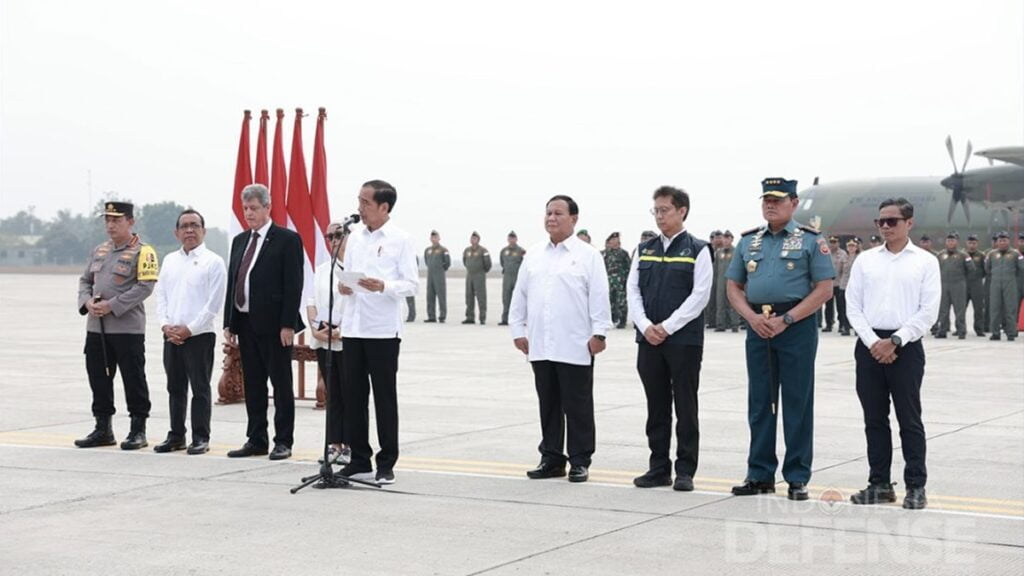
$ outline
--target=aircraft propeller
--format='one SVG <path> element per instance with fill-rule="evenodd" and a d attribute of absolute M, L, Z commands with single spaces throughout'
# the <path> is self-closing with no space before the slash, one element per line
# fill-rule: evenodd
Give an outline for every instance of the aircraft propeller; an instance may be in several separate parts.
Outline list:
<path fill-rule="evenodd" d="M 946 136 L 945 145 L 954 169 L 954 173 L 941 181 L 941 185 L 952 192 L 947 218 L 947 222 L 951 222 L 953 216 L 956 210 L 956 205 L 960 203 L 963 207 L 966 219 L 970 223 L 969 205 L 967 197 L 965 193 L 964 178 L 964 173 L 973 148 L 972 143 L 968 140 L 965 154 L 962 166 L 958 168 L 955 157 L 951 136 Z"/>

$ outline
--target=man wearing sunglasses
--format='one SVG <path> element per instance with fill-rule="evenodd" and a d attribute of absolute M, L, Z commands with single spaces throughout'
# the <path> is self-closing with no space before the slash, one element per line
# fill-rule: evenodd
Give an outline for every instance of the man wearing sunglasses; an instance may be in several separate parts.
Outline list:
<path fill-rule="evenodd" d="M 920 391 L 925 365 L 925 355 L 921 339 L 936 319 L 942 291 L 939 262 L 931 252 L 914 245 L 908 237 L 913 226 L 914 206 L 904 198 L 884 200 L 879 207 L 879 217 L 875 221 L 885 241 L 885 245 L 867 251 L 855 261 L 847 291 L 847 314 L 859 338 L 855 351 L 857 392 L 863 409 L 870 471 L 868 487 L 851 496 L 853 504 L 873 504 L 895 502 L 896 496 L 891 479 L 892 441 L 889 420 L 890 397 L 900 426 L 901 446 L 905 463 L 904 476 L 907 492 L 902 506 L 907 509 L 923 509 L 927 504 L 925 489 L 927 474 L 925 462 L 926 442 L 922 420 Z"/>
<path fill-rule="evenodd" d="M 832 295 L 834 272 L 829 249 L 817 229 L 798 225 L 792 218 L 799 201 L 795 181 L 769 177 L 762 182 L 762 212 L 767 224 L 744 232 L 726 275 L 728 303 L 747 321 L 746 354 L 748 377 L 748 420 L 751 434 L 746 481 L 731 490 L 734 495 L 743 496 L 774 492 L 778 461 L 775 450 L 780 386 L 786 451 L 781 473 L 789 484 L 788 499 L 807 500 L 812 461 L 814 366 L 818 337 L 815 314 Z"/>

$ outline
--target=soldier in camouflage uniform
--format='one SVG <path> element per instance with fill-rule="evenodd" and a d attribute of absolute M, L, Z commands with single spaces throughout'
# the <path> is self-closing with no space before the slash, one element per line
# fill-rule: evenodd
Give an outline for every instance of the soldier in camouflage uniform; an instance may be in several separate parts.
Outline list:
<path fill-rule="evenodd" d="M 939 318 L 939 331 L 935 338 L 946 338 L 950 323 L 949 316 L 951 306 L 955 315 L 955 322 L 956 334 L 959 339 L 966 339 L 966 326 L 967 280 L 973 268 L 973 262 L 964 251 L 960 250 L 958 246 L 959 235 L 955 232 L 950 232 L 945 241 L 946 249 L 940 252 L 938 256 L 940 265 L 941 285 L 941 296 Z"/>
<path fill-rule="evenodd" d="M 424 261 L 427 267 L 427 318 L 424 323 L 445 322 L 447 314 L 446 285 L 446 273 L 451 264 L 450 254 L 447 248 L 441 245 L 438 232 L 433 230 L 430 236 L 431 246 L 424 250 Z M 434 307 L 439 306 L 439 310 Z M 439 312 L 439 316 L 435 313 Z"/>
<path fill-rule="evenodd" d="M 500 326 L 508 326 L 508 316 L 513 293 L 518 275 L 526 250 L 518 245 L 516 231 L 510 231 L 507 238 L 508 244 L 502 251 L 499 258 L 502 271 L 502 295 L 503 309 Z"/>
<path fill-rule="evenodd" d="M 1010 245 L 1009 235 L 1005 230 L 997 234 L 996 248 L 987 255 L 985 265 L 990 287 L 989 296 L 991 315 L 991 340 L 1001 340 L 1001 329 L 1005 330 L 1008 340 L 1014 340 L 1017 335 L 1017 318 L 1020 299 L 1017 283 L 1017 276 L 1024 272 L 1024 256 Z"/>
<path fill-rule="evenodd" d="M 739 322 L 739 316 L 727 300 L 727 281 L 725 276 L 735 252 L 733 245 L 733 234 L 727 229 L 722 235 L 720 246 L 714 253 L 714 278 L 717 285 L 715 297 L 717 304 L 716 332 L 724 332 L 727 328 L 733 332 L 738 332 Z"/>
<path fill-rule="evenodd" d="M 609 281 L 609 290 L 612 322 L 620 329 L 625 327 L 628 313 L 627 304 L 626 285 L 631 265 L 630 255 L 621 246 L 621 241 L 619 232 L 613 232 L 606 240 L 605 250 L 601 251 Z"/>
<path fill-rule="evenodd" d="M 463 251 L 463 263 L 466 269 L 466 319 L 461 323 L 466 324 L 475 324 L 474 299 L 479 306 L 480 314 L 479 313 L 480 324 L 485 324 L 487 307 L 486 284 L 486 275 L 492 267 L 491 257 L 487 249 L 479 245 L 480 236 L 475 230 L 471 235 L 470 241 L 471 245 Z"/>
<path fill-rule="evenodd" d="M 706 327 L 712 329 L 716 328 L 718 314 L 717 312 L 720 302 L 717 297 L 719 291 L 720 279 L 718 274 L 713 274 L 713 283 L 708 304 L 705 309 L 705 319 Z M 712 254 L 715 254 L 722 246 L 723 238 L 723 234 L 721 230 L 714 230 L 709 237 Z"/>
<path fill-rule="evenodd" d="M 967 240 L 967 257 L 972 261 L 972 267 L 967 276 L 967 298 L 972 308 L 973 314 L 973 328 L 977 336 L 984 336 L 987 329 L 985 322 L 985 314 L 987 298 L 985 292 L 985 269 L 984 265 L 985 254 L 978 250 L 978 236 L 970 233 Z"/>
<path fill-rule="evenodd" d="M 121 445 L 123 450 L 136 450 L 148 445 L 145 434 L 147 420 L 151 406 L 145 372 L 145 346 L 144 339 L 146 319 L 143 301 L 152 294 L 159 274 L 157 255 L 151 246 L 144 244 L 132 230 L 134 224 L 133 205 L 125 202 L 108 202 L 105 206 L 106 231 L 110 239 L 94 249 L 79 282 L 78 305 L 80 314 L 88 315 L 85 348 L 86 367 L 92 393 L 92 412 L 96 422 L 94 431 L 74 443 L 81 448 L 115 445 L 111 419 L 115 413 L 113 376 L 120 367 L 131 424 L 129 435 Z"/>

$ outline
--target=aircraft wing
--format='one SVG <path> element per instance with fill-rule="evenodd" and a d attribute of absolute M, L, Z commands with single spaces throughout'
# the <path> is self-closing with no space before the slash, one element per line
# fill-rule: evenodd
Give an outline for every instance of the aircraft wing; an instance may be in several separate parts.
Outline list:
<path fill-rule="evenodd" d="M 974 155 L 986 158 L 990 160 L 997 160 L 1015 165 L 1024 166 L 1024 146 L 1011 146 L 1009 147 L 1002 147 L 992 148 L 976 152 Z"/>

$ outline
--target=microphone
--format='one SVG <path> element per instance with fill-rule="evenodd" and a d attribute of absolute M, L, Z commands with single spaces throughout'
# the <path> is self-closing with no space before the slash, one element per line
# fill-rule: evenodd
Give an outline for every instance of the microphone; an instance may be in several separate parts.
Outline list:
<path fill-rule="evenodd" d="M 360 222 L 360 218 L 359 214 L 352 214 L 340 223 L 342 227 L 346 227 L 352 224 Z"/>

